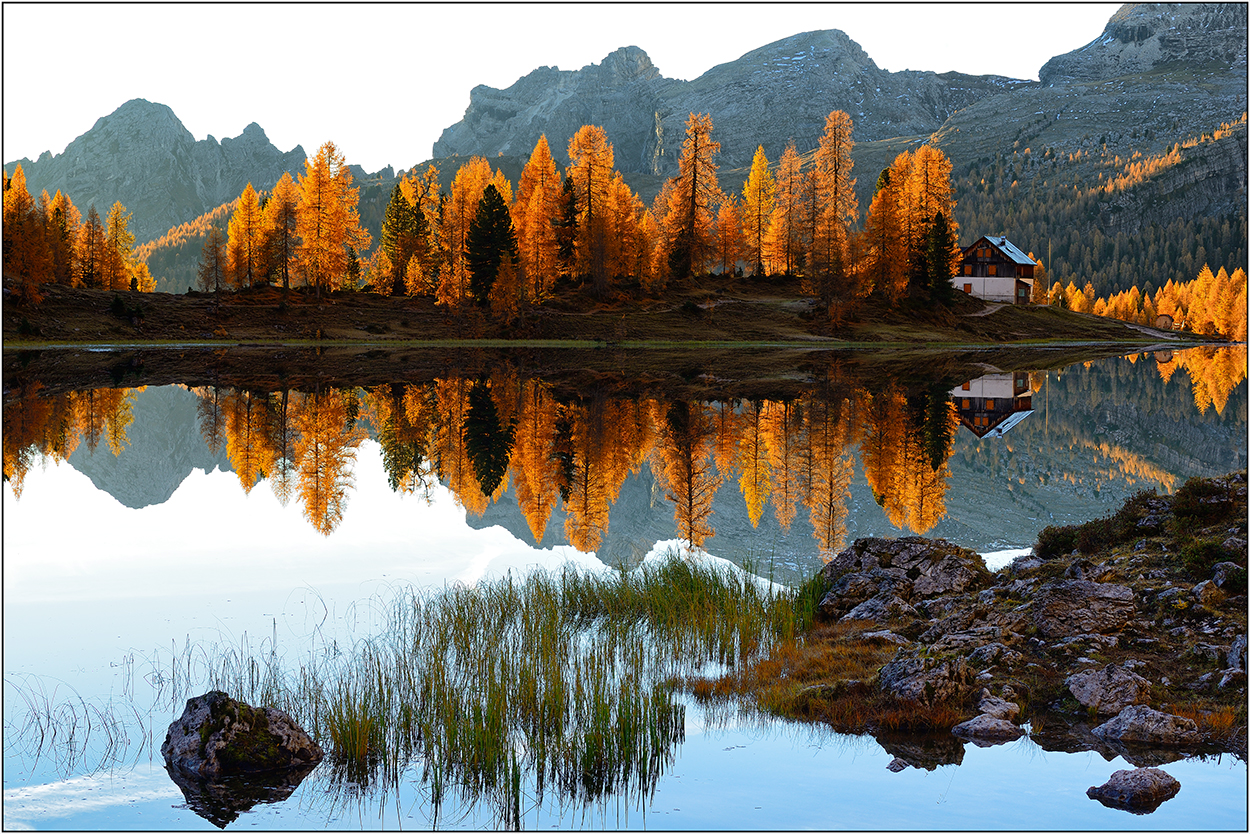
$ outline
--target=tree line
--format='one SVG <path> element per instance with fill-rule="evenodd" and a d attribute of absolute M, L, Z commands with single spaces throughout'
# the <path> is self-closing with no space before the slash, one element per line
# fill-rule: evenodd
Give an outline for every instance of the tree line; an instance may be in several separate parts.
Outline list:
<path fill-rule="evenodd" d="M 42 297 L 38 287 L 46 283 L 119 291 L 153 291 L 156 285 L 146 264 L 133 253 L 134 235 L 128 230 L 132 216 L 120 202 L 115 202 L 103 222 L 92 204 L 85 221 L 70 198 L 59 190 L 50 198 L 45 188 L 36 202 L 26 187 L 25 175 L 19 163 L 11 177 L 5 172 L 3 179 L 3 266 L 5 278 L 15 281 L 19 300 L 24 303 L 38 303 Z"/>

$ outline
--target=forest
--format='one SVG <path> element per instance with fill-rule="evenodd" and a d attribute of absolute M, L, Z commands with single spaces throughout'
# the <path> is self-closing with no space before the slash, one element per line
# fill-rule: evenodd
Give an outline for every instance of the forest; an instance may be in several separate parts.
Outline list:
<path fill-rule="evenodd" d="M 156 283 L 146 264 L 155 252 L 203 237 L 196 275 L 199 290 L 213 293 L 265 286 L 308 287 L 316 294 L 343 290 L 430 297 L 453 314 L 473 307 L 506 324 L 562 292 L 580 293 L 606 303 L 622 297 L 655 296 L 695 275 L 746 274 L 762 281 L 797 277 L 802 295 L 815 299 L 836 326 L 870 296 L 893 305 L 904 299 L 943 303 L 955 292 L 949 278 L 960 255 L 956 193 L 964 194 L 976 223 L 1006 226 L 993 207 L 1002 205 L 1022 218 L 1080 210 L 1031 205 L 1020 184 L 1021 168 L 1036 175 L 1057 164 L 1048 148 L 1038 161 L 1027 147 L 1020 162 L 992 165 L 974 188 L 952 183 L 952 163 L 932 144 L 901 153 L 878 175 L 861 224 L 853 167 L 853 123 L 844 111 L 833 111 L 806 166 L 792 142 L 774 165 L 759 147 L 740 193 L 726 192 L 720 186 L 710 115 L 690 113 L 678 172 L 646 206 L 615 168 L 612 145 L 602 128 L 586 124 L 568 141 L 569 166 L 561 172 L 543 135 L 525 164 L 516 186 L 485 159 L 477 156 L 457 168 L 448 193 L 434 164 L 407 174 L 391 190 L 376 244 L 359 217 L 359 188 L 334 142 L 324 144 L 296 180 L 286 173 L 269 194 L 247 186 L 238 199 L 136 251 L 125 208 L 116 203 L 102 222 L 92 206 L 85 222 L 67 194 L 29 196 L 20 166 L 4 183 L 5 274 L 14 280 L 22 303 L 38 303 L 43 282 L 117 291 L 154 291 Z M 1049 282 L 1044 262 L 1039 263 L 1032 301 L 1152 325 L 1163 314 L 1193 332 L 1239 341 L 1245 338 L 1246 272 L 1201 264 L 1191 281 L 1166 280 L 1152 292 L 1148 283 L 1098 298 L 1092 282 Z M 1116 174 L 1086 193 L 1086 200 L 1122 190 L 1180 162 L 1180 142 L 1166 156 L 1106 161 Z M 1122 245 L 1095 233 L 1090 244 L 1096 261 L 1109 246 L 1115 261 Z M 1244 120 L 1193 142 L 1218 141 L 1245 127 Z"/>

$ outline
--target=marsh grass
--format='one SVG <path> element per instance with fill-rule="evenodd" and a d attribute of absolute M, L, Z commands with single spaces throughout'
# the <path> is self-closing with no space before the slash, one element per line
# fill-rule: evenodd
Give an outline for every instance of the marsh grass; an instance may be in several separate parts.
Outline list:
<path fill-rule="evenodd" d="M 641 803 L 650 798 L 685 734 L 685 708 L 678 690 L 687 676 L 713 667 L 733 676 L 805 630 L 815 609 L 813 590 L 795 592 L 699 558 L 673 555 L 630 571 L 584 572 L 572 567 L 437 589 L 396 588 L 375 636 L 344 649 L 326 643 L 295 659 L 285 657 L 270 640 L 252 650 L 246 639 L 224 647 L 189 646 L 165 674 L 184 680 L 202 666 L 205 683 L 254 704 L 282 708 L 308 730 L 326 750 L 332 791 L 391 790 L 414 765 L 435 825 L 446 801 L 454 797 L 462 808 L 485 803 L 501 827 L 520 827 L 528 813 L 551 795 L 562 805 L 587 807 L 617 794 Z"/>

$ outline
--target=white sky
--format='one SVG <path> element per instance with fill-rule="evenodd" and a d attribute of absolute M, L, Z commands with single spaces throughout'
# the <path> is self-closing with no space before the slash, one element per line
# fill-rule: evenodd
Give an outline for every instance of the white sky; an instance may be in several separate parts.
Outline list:
<path fill-rule="evenodd" d="M 620 46 L 640 46 L 666 78 L 690 79 L 768 43 L 805 31 L 841 28 L 884 70 L 948 70 L 1034 79 L 1045 60 L 1094 41 L 1118 4 L 918 4 L 403 5 L 205 4 L 63 5 L 53 3 L 3 6 L 3 161 L 34 158 L 47 149 L 54 154 L 129 99 L 140 98 L 169 105 L 196 139 L 236 137 L 254 120 L 282 152 L 301 144 L 307 153 L 333 139 L 348 160 L 372 172 L 391 164 L 400 170 L 426 160 L 442 130 L 461 119 L 476 84 L 505 88 L 540 65 L 569 70 L 598 62 Z"/>

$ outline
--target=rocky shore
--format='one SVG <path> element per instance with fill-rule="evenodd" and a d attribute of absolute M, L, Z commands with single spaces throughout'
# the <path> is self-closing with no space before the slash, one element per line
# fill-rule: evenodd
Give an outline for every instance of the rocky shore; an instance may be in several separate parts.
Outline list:
<path fill-rule="evenodd" d="M 991 574 L 979 555 L 946 542 L 918 537 L 856 540 L 823 569 L 818 581 L 820 623 L 807 638 L 812 647 L 887 657 L 873 678 L 862 680 L 831 674 L 816 682 L 809 678 L 770 708 L 843 727 L 856 709 L 883 747 L 896 756 L 890 769 L 929 768 L 962 760 L 964 741 L 986 747 L 1027 735 L 1043 749 L 1068 752 L 1095 750 L 1109 761 L 1118 755 L 1141 769 L 1195 755 L 1229 753 L 1246 758 L 1247 552 L 1246 472 L 1210 479 L 1192 479 L 1170 497 L 1140 492 L 1113 515 L 1078 526 L 1045 528 L 1032 553 Z M 882 703 L 911 710 L 910 732 L 900 733 L 884 725 Z M 1109 789 L 1090 796 L 1114 796 L 1118 807 L 1141 811 L 1132 801 Z"/>

